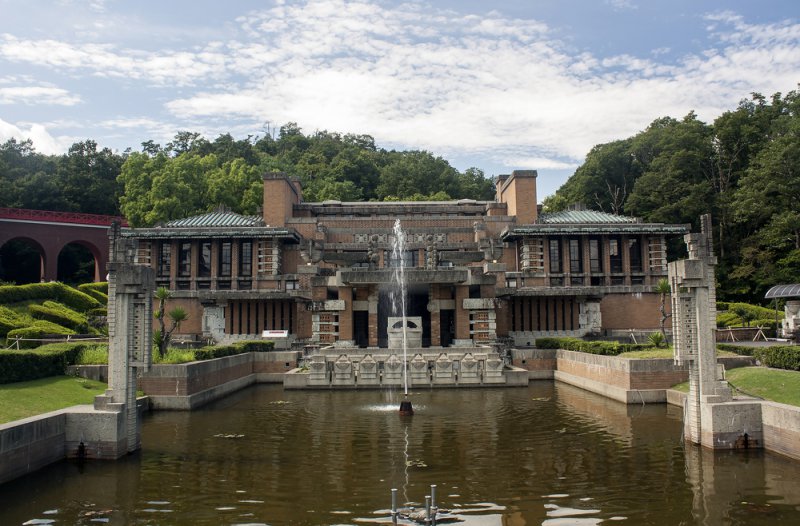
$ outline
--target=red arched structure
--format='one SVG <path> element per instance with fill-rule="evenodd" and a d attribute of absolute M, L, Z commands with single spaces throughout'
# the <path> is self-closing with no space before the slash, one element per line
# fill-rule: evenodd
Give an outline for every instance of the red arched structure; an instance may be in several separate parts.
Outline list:
<path fill-rule="evenodd" d="M 73 243 L 82 245 L 90 251 L 95 260 L 94 281 L 101 281 L 105 279 L 109 248 L 108 229 L 114 220 L 126 225 L 124 218 L 112 216 L 6 208 L 0 208 L 0 247 L 13 239 L 23 239 L 39 249 L 42 259 L 41 280 L 46 281 L 56 280 L 58 275 L 58 255 L 66 245 Z"/>

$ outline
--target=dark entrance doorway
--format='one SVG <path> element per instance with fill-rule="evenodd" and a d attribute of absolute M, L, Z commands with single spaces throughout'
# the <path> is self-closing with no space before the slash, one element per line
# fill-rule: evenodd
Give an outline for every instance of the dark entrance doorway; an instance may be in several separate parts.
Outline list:
<path fill-rule="evenodd" d="M 407 316 L 421 317 L 422 321 L 422 343 L 423 347 L 431 347 L 431 317 L 428 308 L 429 297 L 427 284 L 409 284 L 407 291 L 406 311 Z M 392 316 L 392 307 L 388 290 L 380 290 L 379 295 L 378 324 L 378 347 L 388 347 L 388 338 L 387 329 L 388 317 Z"/>
<path fill-rule="evenodd" d="M 358 347 L 364 348 L 368 347 L 369 341 L 369 329 L 368 325 L 369 317 L 368 311 L 353 311 L 353 335 L 355 343 Z"/>
<path fill-rule="evenodd" d="M 440 345 L 443 347 L 447 347 L 451 345 L 455 336 L 455 310 L 450 309 L 440 311 Z"/>

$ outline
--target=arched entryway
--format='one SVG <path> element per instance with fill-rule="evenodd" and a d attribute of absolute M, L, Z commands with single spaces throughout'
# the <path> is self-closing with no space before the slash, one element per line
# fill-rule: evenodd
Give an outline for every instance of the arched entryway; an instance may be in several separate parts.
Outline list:
<path fill-rule="evenodd" d="M 46 266 L 46 252 L 42 246 L 31 238 L 17 237 L 9 240 L 0 247 L 0 281 L 19 284 L 34 283 L 42 281 Z"/>
<path fill-rule="evenodd" d="M 58 254 L 57 271 L 57 280 L 64 283 L 73 284 L 78 284 L 101 280 L 100 271 L 97 264 L 99 255 L 98 249 L 89 243 L 82 241 L 74 241 L 65 245 Z"/>

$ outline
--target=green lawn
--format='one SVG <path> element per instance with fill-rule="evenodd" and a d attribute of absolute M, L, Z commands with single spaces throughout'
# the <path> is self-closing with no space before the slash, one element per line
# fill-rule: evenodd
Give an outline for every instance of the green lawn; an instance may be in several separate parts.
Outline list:
<path fill-rule="evenodd" d="M 5 423 L 15 420 L 75 405 L 92 403 L 95 396 L 103 393 L 106 389 L 106 384 L 77 377 L 59 376 L 45 378 L 32 381 L 0 385 L 0 423 Z"/>
<path fill-rule="evenodd" d="M 626 352 L 618 355 L 620 358 L 636 359 L 669 359 L 673 358 L 673 349 L 670 347 L 666 348 L 655 348 L 646 350 Z M 737 354 L 727 351 L 717 350 L 717 356 L 728 357 L 733 356 L 737 356 Z"/>
<path fill-rule="evenodd" d="M 800 372 L 760 367 L 747 367 L 733 369 L 726 372 L 726 377 L 729 383 L 736 389 L 740 390 L 742 394 L 751 395 L 781 403 L 800 406 Z M 672 388 L 684 392 L 688 392 L 688 382 L 676 385 Z"/>

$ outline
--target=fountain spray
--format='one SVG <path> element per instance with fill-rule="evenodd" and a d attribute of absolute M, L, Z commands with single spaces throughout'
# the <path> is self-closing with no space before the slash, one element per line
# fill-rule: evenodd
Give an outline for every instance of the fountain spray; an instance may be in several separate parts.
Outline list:
<path fill-rule="evenodd" d="M 400 404 L 400 415 L 409 415 L 413 414 L 413 410 L 411 402 L 408 398 L 408 373 L 407 350 L 407 324 L 406 301 L 407 292 L 406 287 L 406 282 L 404 274 L 405 266 L 405 234 L 402 229 L 400 220 L 396 219 L 393 229 L 394 238 L 393 247 L 392 258 L 396 263 L 393 277 L 399 291 L 399 298 L 394 298 L 393 304 L 393 308 L 396 309 L 399 303 L 402 320 L 403 369 L 404 389 L 404 399 Z"/>

